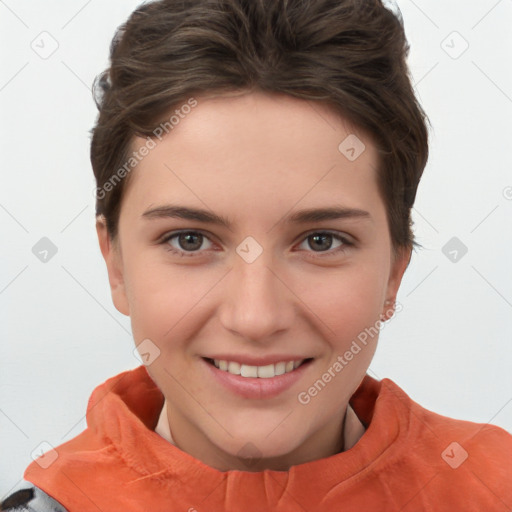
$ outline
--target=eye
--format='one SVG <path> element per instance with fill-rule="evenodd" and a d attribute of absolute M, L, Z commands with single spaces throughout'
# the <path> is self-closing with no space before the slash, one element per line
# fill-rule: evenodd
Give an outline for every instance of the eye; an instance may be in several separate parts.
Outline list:
<path fill-rule="evenodd" d="M 325 254 L 314 254 L 313 257 L 325 257 L 336 255 L 347 250 L 349 247 L 353 247 L 354 245 L 348 238 L 339 234 L 325 231 L 316 231 L 318 232 L 313 232 L 307 235 L 302 244 L 307 243 L 310 247 L 318 249 L 311 252 L 316 253 L 327 253 Z M 338 241 L 340 244 L 331 251 L 333 238 Z"/>
<path fill-rule="evenodd" d="M 208 236 L 200 231 L 194 230 L 189 230 L 170 233 L 164 236 L 159 243 L 166 245 L 166 250 L 174 254 L 184 257 L 190 257 L 197 256 L 201 253 L 200 249 L 205 241 L 211 242 Z M 310 248 L 319 249 L 308 252 L 319 253 L 311 255 L 314 257 L 327 257 L 336 255 L 345 251 L 355 245 L 347 237 L 339 234 L 326 231 L 315 231 L 306 235 L 301 245 L 307 242 Z M 339 245 L 332 250 L 333 239 L 338 241 Z"/>
<path fill-rule="evenodd" d="M 180 256 L 196 256 L 205 240 L 209 240 L 207 236 L 199 231 L 182 231 L 168 234 L 161 240 L 160 244 L 167 244 L 166 250 L 171 252 Z M 175 246 L 170 243 L 172 239 L 176 239 Z"/>

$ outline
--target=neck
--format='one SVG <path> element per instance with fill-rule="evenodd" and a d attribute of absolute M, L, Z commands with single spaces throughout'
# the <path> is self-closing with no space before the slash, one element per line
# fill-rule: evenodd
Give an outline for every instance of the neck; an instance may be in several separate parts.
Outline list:
<path fill-rule="evenodd" d="M 265 470 L 286 471 L 292 466 L 331 456 L 351 448 L 357 442 L 364 432 L 364 427 L 351 407 L 347 404 L 340 414 L 333 418 L 320 430 L 312 433 L 293 451 L 282 455 L 266 457 L 262 457 L 260 452 L 253 443 L 248 443 L 234 455 L 220 448 L 215 444 L 200 431 L 188 424 L 178 411 L 170 411 L 166 399 L 156 430 L 163 437 L 183 451 L 196 458 L 209 466 L 221 471 L 236 470 L 257 472 Z M 172 435 L 169 426 L 172 425 Z"/>

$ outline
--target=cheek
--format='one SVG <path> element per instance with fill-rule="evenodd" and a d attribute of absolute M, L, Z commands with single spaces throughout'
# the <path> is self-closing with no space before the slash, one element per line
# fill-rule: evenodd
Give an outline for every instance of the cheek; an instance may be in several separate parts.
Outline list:
<path fill-rule="evenodd" d="M 148 337 L 163 351 L 170 353 L 182 349 L 194 335 L 218 304 L 213 304 L 208 296 L 212 292 L 217 297 L 223 297 L 218 288 L 224 286 L 219 280 L 223 275 L 209 269 L 183 265 L 166 264 L 164 256 L 145 255 L 140 251 L 131 251 L 133 256 L 125 261 L 125 282 L 130 308 L 130 315 L 133 333 L 136 345 Z M 283 276 L 294 293 L 286 300 L 295 301 L 294 295 L 298 296 L 297 315 L 309 318 L 314 330 L 320 333 L 336 351 L 345 351 L 344 347 L 363 330 L 376 322 L 381 311 L 386 271 L 384 259 L 369 252 L 346 266 L 302 269 L 287 273 Z"/>
<path fill-rule="evenodd" d="M 129 278 L 127 286 L 128 299 L 130 303 L 130 315 L 133 335 L 136 343 L 147 338 L 151 339 L 159 348 L 163 352 L 171 352 L 181 349 L 194 335 L 194 330 L 199 328 L 201 313 L 207 301 L 207 296 L 218 280 L 218 277 L 191 267 L 166 265 L 164 260 L 153 262 L 141 259 L 132 261 L 125 267 Z"/>
<path fill-rule="evenodd" d="M 385 290 L 385 266 L 382 261 L 367 265 L 363 262 L 346 267 L 336 272 L 326 269 L 325 273 L 314 276 L 309 276 L 307 282 L 302 281 L 297 287 L 299 296 L 304 305 L 312 311 L 317 319 L 317 325 L 322 325 L 327 338 L 336 340 L 334 344 L 345 343 L 379 319 L 382 305 L 382 297 Z"/>
<path fill-rule="evenodd" d="M 359 268 L 355 266 L 332 279 L 327 280 L 319 279 L 310 281 L 309 286 L 304 287 L 300 296 L 303 301 L 314 314 L 311 317 L 314 324 L 313 328 L 324 340 L 325 353 L 315 375 L 303 388 L 299 397 L 300 410 L 304 406 L 304 410 L 316 417 L 315 421 L 321 423 L 328 420 L 333 411 L 338 410 L 351 396 L 363 378 L 373 358 L 377 345 L 383 283 L 382 270 L 376 266 Z"/>

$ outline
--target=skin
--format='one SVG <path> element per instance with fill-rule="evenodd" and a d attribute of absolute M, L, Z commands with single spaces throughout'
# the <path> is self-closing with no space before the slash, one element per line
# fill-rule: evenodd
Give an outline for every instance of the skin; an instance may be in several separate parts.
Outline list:
<path fill-rule="evenodd" d="M 376 172 L 379 157 L 370 137 L 323 105 L 283 95 L 252 92 L 196 98 L 199 103 L 135 168 L 121 206 L 118 240 L 111 241 L 101 216 L 97 222 L 99 244 L 106 263 L 114 306 L 122 313 L 130 316 L 135 344 L 149 338 L 161 352 L 146 368 L 168 401 L 168 419 L 176 446 L 208 465 L 219 470 L 287 470 L 292 466 L 332 455 L 343 450 L 342 435 L 346 405 L 363 378 L 376 350 L 377 335 L 306 405 L 296 399 L 327 371 L 364 329 L 388 318 L 391 310 L 386 300 L 393 302 L 410 259 L 410 248 L 393 252 L 384 203 L 377 187 Z M 245 399 L 225 390 L 206 371 L 202 356 L 219 353 L 260 356 L 281 353 L 316 358 L 303 376 L 291 389 L 271 399 Z M 173 218 L 147 220 L 141 217 L 146 210 L 168 203 L 206 209 L 233 221 L 232 229 L 203 222 Z M 299 209 L 341 206 L 366 210 L 370 218 L 345 218 L 290 225 L 284 219 Z M 350 161 L 337 148 L 348 134 L 355 134 L 367 147 L 355 161 Z M 250 235 L 264 251 L 249 264 L 235 250 Z M 312 235 L 327 229 L 355 244 L 346 245 L 334 236 L 316 242 Z M 179 230 L 197 230 L 191 241 L 177 236 L 161 244 L 164 236 Z M 250 448 L 255 459 L 250 464 L 240 455 Z M 133 150 L 140 148 L 147 139 L 134 138 Z M 168 251 L 170 247 L 193 256 L 181 256 Z"/>

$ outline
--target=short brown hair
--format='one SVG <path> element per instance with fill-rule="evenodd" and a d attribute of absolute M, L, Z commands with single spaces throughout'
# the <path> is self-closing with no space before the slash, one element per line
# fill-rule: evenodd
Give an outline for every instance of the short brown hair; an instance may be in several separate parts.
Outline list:
<path fill-rule="evenodd" d="M 97 185 L 96 215 L 104 214 L 110 239 L 117 240 L 119 216 L 123 193 L 131 175 L 126 168 L 134 135 L 155 139 L 155 128 L 172 109 L 197 95 L 259 89 L 268 93 L 283 93 L 297 98 L 323 102 L 354 124 L 373 136 L 379 153 L 378 185 L 385 204 L 393 249 L 416 246 L 412 230 L 411 211 L 419 182 L 428 158 L 427 117 L 415 97 L 406 61 L 409 51 L 401 17 L 385 7 L 380 0 L 158 0 L 140 5 L 117 30 L 110 47 L 110 66 L 95 78 L 93 93 L 99 112 L 92 134 L 90 157 Z"/>

